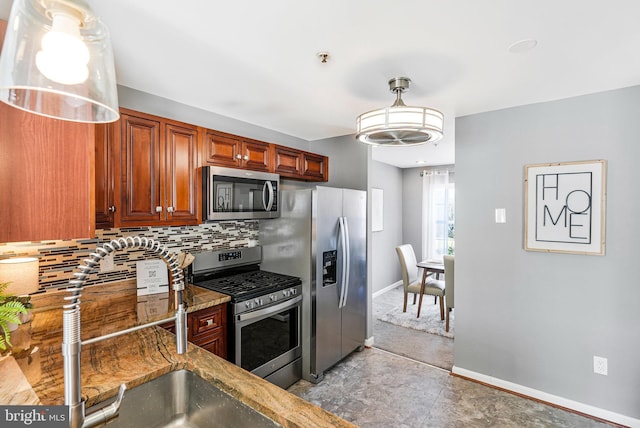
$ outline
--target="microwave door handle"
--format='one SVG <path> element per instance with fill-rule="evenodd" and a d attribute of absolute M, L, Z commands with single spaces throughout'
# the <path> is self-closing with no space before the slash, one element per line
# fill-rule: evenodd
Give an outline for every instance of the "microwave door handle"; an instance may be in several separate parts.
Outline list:
<path fill-rule="evenodd" d="M 265 181 L 264 185 L 263 186 L 263 195 L 262 199 L 263 205 L 264 210 L 268 212 L 271 211 L 272 205 L 273 207 L 274 195 L 273 186 L 271 182 L 272 181 Z M 268 192 L 268 199 L 266 203 L 265 202 L 265 190 L 269 191 Z"/>

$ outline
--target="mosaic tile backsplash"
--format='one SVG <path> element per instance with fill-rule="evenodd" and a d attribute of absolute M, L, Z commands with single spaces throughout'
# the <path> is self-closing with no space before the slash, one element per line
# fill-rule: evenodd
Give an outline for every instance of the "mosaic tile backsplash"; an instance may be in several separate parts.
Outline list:
<path fill-rule="evenodd" d="M 195 253 L 205 250 L 246 247 L 258 242 L 259 220 L 250 220 L 246 221 L 229 221 L 210 223 L 194 226 L 172 227 L 148 227 L 113 229 L 96 229 L 96 238 L 85 240 L 69 240 L 13 243 L 0 244 L 0 257 L 21 257 L 30 256 L 39 258 L 39 282 L 41 291 L 52 288 L 66 287 L 76 267 L 99 245 L 121 237 L 134 236 L 143 236 L 157 240 L 172 251 L 184 251 Z M 114 252 L 115 270 L 108 272 L 92 274 L 86 285 L 113 282 L 136 278 L 136 261 L 142 260 L 156 256 L 143 250 L 130 249 Z"/>

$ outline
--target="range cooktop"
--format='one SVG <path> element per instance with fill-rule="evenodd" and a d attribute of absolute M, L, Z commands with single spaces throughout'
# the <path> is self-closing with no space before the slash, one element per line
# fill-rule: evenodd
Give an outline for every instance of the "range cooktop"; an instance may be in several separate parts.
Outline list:
<path fill-rule="evenodd" d="M 194 277 L 193 284 L 204 288 L 222 293 L 231 296 L 233 304 L 235 303 L 269 294 L 301 285 L 301 280 L 297 277 L 259 270 L 250 271 L 212 278 L 206 279 Z"/>

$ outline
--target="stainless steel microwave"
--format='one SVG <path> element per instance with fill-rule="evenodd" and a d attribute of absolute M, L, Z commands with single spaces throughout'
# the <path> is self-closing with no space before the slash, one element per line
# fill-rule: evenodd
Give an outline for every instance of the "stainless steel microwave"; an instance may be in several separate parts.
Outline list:
<path fill-rule="evenodd" d="M 203 210 L 203 217 L 205 221 L 210 221 L 234 219 L 253 219 L 276 218 L 280 216 L 279 197 L 279 175 L 277 174 L 211 166 L 206 166 L 202 168 Z"/>

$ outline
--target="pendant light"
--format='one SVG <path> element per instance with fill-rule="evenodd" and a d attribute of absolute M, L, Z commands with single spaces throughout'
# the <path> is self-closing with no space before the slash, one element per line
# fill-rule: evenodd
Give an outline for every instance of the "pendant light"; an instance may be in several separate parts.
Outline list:
<path fill-rule="evenodd" d="M 113 122 L 119 118 L 115 71 L 111 44 L 107 28 L 94 14 L 85 0 L 14 0 L 0 59 L 0 100 L 15 107 L 44 116 L 76 122 L 99 123 Z"/>
<path fill-rule="evenodd" d="M 393 146 L 400 146 L 417 145 L 440 140 L 443 136 L 443 125 L 444 117 L 442 113 L 431 108 L 406 106 L 401 97 L 402 93 L 408 89 L 411 80 L 406 77 L 397 77 L 389 80 L 390 91 L 396 93 L 396 100 L 392 106 L 363 113 L 356 120 L 356 138 L 361 142 L 374 145 Z"/>

